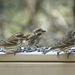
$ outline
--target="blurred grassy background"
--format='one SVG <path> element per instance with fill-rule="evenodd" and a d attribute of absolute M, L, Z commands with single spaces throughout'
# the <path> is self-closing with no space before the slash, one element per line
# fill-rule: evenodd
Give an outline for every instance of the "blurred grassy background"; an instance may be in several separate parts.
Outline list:
<path fill-rule="evenodd" d="M 73 10 L 74 6 L 74 0 L 0 0 L 0 40 L 4 39 L 8 37 L 17 32 L 21 31 L 25 34 L 29 33 L 30 32 L 36 28 L 40 27 L 46 30 L 47 30 L 47 32 L 42 39 L 39 44 L 42 44 L 44 46 L 51 46 L 57 41 L 63 37 L 70 29 L 75 27 L 74 22 L 74 14 Z"/>

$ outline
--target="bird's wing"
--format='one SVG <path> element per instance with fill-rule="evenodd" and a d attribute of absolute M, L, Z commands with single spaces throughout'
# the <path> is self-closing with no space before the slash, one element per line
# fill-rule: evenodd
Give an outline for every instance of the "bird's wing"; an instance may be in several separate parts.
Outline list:
<path fill-rule="evenodd" d="M 28 39 L 34 39 L 35 38 L 35 34 L 30 34 L 32 35 L 28 35 Z"/>
<path fill-rule="evenodd" d="M 3 40 L 5 41 L 1 41 L 0 44 L 0 46 L 11 46 L 16 45 L 16 42 L 11 41 L 13 42 L 9 41 Z"/>

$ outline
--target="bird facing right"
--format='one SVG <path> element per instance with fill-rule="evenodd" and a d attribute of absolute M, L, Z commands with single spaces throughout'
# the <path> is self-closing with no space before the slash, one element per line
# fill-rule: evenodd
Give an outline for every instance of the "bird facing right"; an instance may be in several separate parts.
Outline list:
<path fill-rule="evenodd" d="M 22 32 L 18 32 L 16 33 L 10 37 L 6 39 L 1 41 L 0 44 L 0 48 L 4 48 L 2 49 L 6 52 L 4 53 L 15 53 L 16 52 L 18 48 L 20 48 L 21 45 L 24 39 L 26 38 Z"/>
<path fill-rule="evenodd" d="M 38 28 L 34 30 L 30 33 L 26 35 L 26 38 L 27 46 L 32 47 L 37 47 L 37 45 L 42 37 L 42 35 L 47 31 L 42 29 L 42 28 Z"/>
<path fill-rule="evenodd" d="M 59 53 L 58 51 L 57 53 L 57 57 L 61 51 L 64 51 L 65 53 L 66 49 L 68 49 L 74 46 L 75 38 L 75 30 L 73 29 L 74 30 L 70 30 L 65 37 L 60 40 L 52 47 L 51 48 L 50 50 L 44 52 L 44 54 L 45 54 L 54 49 L 60 49 Z M 68 53 L 68 55 L 67 58 L 69 55 Z"/>

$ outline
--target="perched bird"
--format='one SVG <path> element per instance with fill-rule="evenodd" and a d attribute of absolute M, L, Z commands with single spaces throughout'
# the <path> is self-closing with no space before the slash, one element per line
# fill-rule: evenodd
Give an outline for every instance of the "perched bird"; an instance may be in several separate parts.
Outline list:
<path fill-rule="evenodd" d="M 37 47 L 37 45 L 42 37 L 42 36 L 46 31 L 41 28 L 36 28 L 38 29 L 32 30 L 34 31 L 26 35 L 26 38 L 27 46 L 32 47 Z"/>
<path fill-rule="evenodd" d="M 22 32 L 17 32 L 19 33 L 16 33 L 10 37 L 4 40 L 0 41 L 0 48 L 4 48 L 2 49 L 6 52 L 4 53 L 14 53 L 15 54 L 18 48 L 20 48 L 21 45 L 24 39 L 26 38 Z"/>
<path fill-rule="evenodd" d="M 71 47 L 73 47 L 75 40 L 75 35 L 74 37 L 75 33 L 75 30 L 71 30 L 71 32 L 70 30 L 66 36 L 62 38 L 63 39 L 59 41 L 52 47 L 51 48 L 51 49 L 43 53 L 45 54 L 54 49 L 60 49 L 59 53 L 58 51 L 57 53 L 57 57 L 61 51 L 65 51 L 63 52 L 67 51 L 65 50 Z M 66 57 L 68 57 L 70 53 L 68 53 L 68 56 Z"/>

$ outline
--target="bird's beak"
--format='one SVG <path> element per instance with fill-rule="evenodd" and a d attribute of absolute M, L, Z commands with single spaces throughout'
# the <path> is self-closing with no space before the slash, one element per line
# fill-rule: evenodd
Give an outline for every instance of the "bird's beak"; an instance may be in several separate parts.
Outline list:
<path fill-rule="evenodd" d="M 46 32 L 46 30 L 42 30 L 42 32 Z"/>

